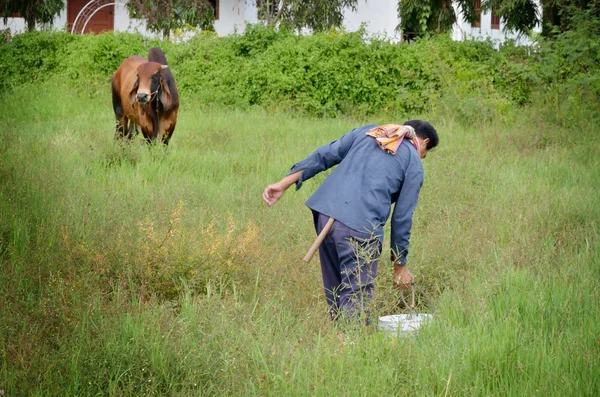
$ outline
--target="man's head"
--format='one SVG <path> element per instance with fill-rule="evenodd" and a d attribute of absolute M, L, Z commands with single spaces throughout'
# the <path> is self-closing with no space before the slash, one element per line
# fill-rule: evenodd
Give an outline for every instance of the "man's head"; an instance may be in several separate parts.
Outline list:
<path fill-rule="evenodd" d="M 425 158 L 428 151 L 434 148 L 438 145 L 439 141 L 437 132 L 433 126 L 429 123 L 425 121 L 419 120 L 411 120 L 403 122 L 403 125 L 407 125 L 413 127 L 418 138 L 421 142 L 422 149 L 420 153 L 419 152 L 421 158 Z"/>

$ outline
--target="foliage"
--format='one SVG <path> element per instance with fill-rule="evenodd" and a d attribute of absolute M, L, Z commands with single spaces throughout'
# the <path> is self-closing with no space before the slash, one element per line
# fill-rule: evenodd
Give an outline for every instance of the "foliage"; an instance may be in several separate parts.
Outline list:
<path fill-rule="evenodd" d="M 520 34 L 530 34 L 534 27 L 543 25 L 542 33 L 543 37 L 552 37 L 557 33 L 575 29 L 572 19 L 576 14 L 587 10 L 590 18 L 600 18 L 600 5 L 594 0 L 543 0 L 539 3 L 533 0 L 481 0 L 481 10 L 475 10 L 473 0 L 429 0 L 425 1 L 409 0 L 399 0 L 398 5 L 398 13 L 400 20 L 399 28 L 403 33 L 405 38 L 422 37 L 429 34 L 450 31 L 457 18 L 453 6 L 454 5 L 464 20 L 471 23 L 475 21 L 481 11 L 493 12 L 502 18 L 503 30 Z"/>
<path fill-rule="evenodd" d="M 36 23 L 44 24 L 53 22 L 55 16 L 59 14 L 64 9 L 65 3 L 63 0 L 5 0 L 0 3 L 0 9 L 5 25 L 7 20 L 7 19 L 11 14 L 18 13 L 25 19 L 28 31 L 32 32 L 35 28 Z"/>
<path fill-rule="evenodd" d="M 583 11 L 587 13 L 589 18 L 596 19 L 600 18 L 600 5 L 597 0 L 546 0 L 542 2 L 543 37 L 553 38 L 557 33 L 563 33 L 569 30 L 575 29 L 577 25 L 573 23 L 575 17 Z"/>
<path fill-rule="evenodd" d="M 456 15 L 451 0 L 429 0 L 425 1 L 411 0 L 399 0 L 397 9 L 400 20 L 399 28 L 403 33 L 403 38 L 409 39 L 415 36 L 423 36 L 432 33 L 449 32 L 456 21 Z M 473 2 L 458 2 L 458 6 L 467 20 L 471 15 Z"/>
<path fill-rule="evenodd" d="M 490 12 L 494 11 L 495 14 L 501 17 L 504 31 L 515 32 L 521 34 L 529 34 L 535 27 L 540 25 L 541 21 L 541 16 L 538 10 L 538 2 L 534 0 L 484 0 L 482 3 L 482 10 Z M 541 7 L 547 7 L 548 1 L 541 0 Z"/>
<path fill-rule="evenodd" d="M 15 35 L 9 43 L 0 45 L 0 73 L 3 77 L 0 87 L 4 89 L 28 82 L 41 81 L 54 77 L 61 63 L 61 58 L 70 44 L 77 41 L 76 37 L 65 33 L 53 32 L 39 32 L 35 31 L 25 34 Z"/>
<path fill-rule="evenodd" d="M 535 71 L 541 83 L 540 88 L 544 94 L 544 100 L 551 103 L 557 110 L 550 115 L 564 123 L 571 123 L 576 120 L 597 118 L 597 110 L 592 110 L 600 97 L 600 80 L 599 76 L 600 64 L 600 19 L 591 17 L 592 10 L 585 10 L 574 14 L 570 20 L 575 28 L 558 34 L 551 40 L 542 40 L 540 44 L 540 53 L 535 56 L 540 61 L 535 63 Z"/>
<path fill-rule="evenodd" d="M 5 44 L 11 41 L 12 39 L 12 35 L 10 29 L 11 28 L 8 28 L 0 30 L 0 45 Z"/>
<path fill-rule="evenodd" d="M 95 36 L 88 35 L 80 36 L 61 54 L 57 54 L 63 61 L 63 70 L 67 76 L 77 82 L 83 80 L 92 84 L 94 79 L 101 76 L 105 78 L 111 76 L 125 58 L 135 55 L 147 57 L 150 46 L 159 46 L 161 41 L 147 39 L 138 34 L 111 33 Z"/>
<path fill-rule="evenodd" d="M 315 32 L 324 31 L 333 28 L 337 28 L 341 27 L 343 20 L 343 11 L 347 8 L 354 9 L 359 0 L 290 0 L 292 1 L 274 2 L 267 1 L 259 7 L 259 16 L 269 24 L 273 26 L 277 26 L 286 27 L 300 32 L 302 29 L 307 28 Z"/>
<path fill-rule="evenodd" d="M 150 31 L 162 33 L 165 38 L 169 37 L 170 32 L 176 29 L 187 27 L 199 28 L 203 30 L 212 30 L 215 17 L 215 10 L 210 0 L 161 0 L 157 1 L 147 0 L 130 0 L 126 3 L 131 16 L 135 18 L 144 18 L 146 21 L 146 25 Z"/>
<path fill-rule="evenodd" d="M 29 81 L 38 81 L 61 76 L 92 95 L 105 91 L 111 75 L 123 59 L 133 55 L 146 56 L 149 47 L 160 46 L 165 51 L 182 95 L 195 98 L 205 104 L 220 104 L 239 107 L 259 106 L 297 110 L 318 116 L 353 115 L 359 116 L 385 112 L 405 114 L 445 109 L 471 120 L 504 117 L 512 106 L 521 106 L 534 101 L 554 102 L 559 110 L 551 116 L 565 117 L 573 109 L 589 112 L 597 105 L 598 79 L 598 20 L 590 17 L 591 10 L 575 13 L 572 18 L 574 29 L 558 35 L 552 40 L 540 40 L 535 47 L 517 47 L 508 41 L 497 51 L 492 41 L 474 41 L 456 42 L 442 35 L 410 44 L 397 44 L 364 36 L 364 32 L 348 33 L 332 31 L 302 37 L 284 29 L 277 30 L 259 25 L 248 26 L 244 33 L 224 38 L 203 32 L 184 43 L 176 44 L 124 33 L 111 33 L 94 36 L 73 36 L 57 33 L 38 33 L 17 35 L 11 43 L 0 46 L 0 69 L 5 77 L 0 84 L 5 89 Z"/>

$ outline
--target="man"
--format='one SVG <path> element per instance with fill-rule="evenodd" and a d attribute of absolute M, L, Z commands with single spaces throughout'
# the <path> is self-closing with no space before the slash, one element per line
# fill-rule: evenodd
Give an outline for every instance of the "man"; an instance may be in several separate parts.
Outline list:
<path fill-rule="evenodd" d="M 262 196 L 269 207 L 276 203 L 288 188 L 295 183 L 297 191 L 305 181 L 322 171 L 338 165 L 305 204 L 312 210 L 316 230 L 318 235 L 330 218 L 336 219 L 319 249 L 321 267 L 327 302 L 333 319 L 341 316 L 354 318 L 362 313 L 371 297 L 383 240 L 383 227 L 391 212 L 391 206 L 395 203 L 391 224 L 391 253 L 394 266 L 394 283 L 401 288 L 407 288 L 415 279 L 406 266 L 412 217 L 423 181 L 423 168 L 421 160 L 438 144 L 438 134 L 431 124 L 420 120 L 410 120 L 401 125 L 367 125 L 353 130 L 339 139 L 321 147 L 293 167 L 283 179 L 266 187 Z"/>

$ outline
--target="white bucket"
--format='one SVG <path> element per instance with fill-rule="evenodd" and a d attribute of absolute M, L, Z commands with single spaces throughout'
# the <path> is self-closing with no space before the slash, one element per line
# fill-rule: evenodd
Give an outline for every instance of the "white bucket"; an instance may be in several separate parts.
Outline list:
<path fill-rule="evenodd" d="M 378 325 L 378 329 L 386 332 L 395 336 L 413 336 L 417 334 L 419 329 L 428 322 L 432 320 L 433 315 L 429 314 L 397 314 L 395 315 L 391 315 L 379 317 Z"/>

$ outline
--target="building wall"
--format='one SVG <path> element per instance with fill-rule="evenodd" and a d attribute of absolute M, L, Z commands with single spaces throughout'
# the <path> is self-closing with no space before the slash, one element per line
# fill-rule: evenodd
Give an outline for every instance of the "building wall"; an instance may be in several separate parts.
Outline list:
<path fill-rule="evenodd" d="M 12 35 L 24 32 L 26 29 L 25 22 L 23 18 L 9 18 L 7 19 L 7 23 L 5 24 L 3 19 L 1 17 L 0 20 L 0 30 L 10 29 Z"/>
<path fill-rule="evenodd" d="M 132 32 L 139 33 L 145 35 L 150 35 L 146 28 L 146 22 L 142 19 L 138 19 L 130 18 L 128 12 L 123 3 L 115 5 L 114 24 L 114 30 L 118 32 Z"/>
<path fill-rule="evenodd" d="M 355 12 L 347 8 L 344 12 L 344 28 L 349 31 L 357 31 L 364 23 L 367 33 L 394 41 L 399 41 L 399 35 L 395 30 L 400 22 L 397 12 L 397 0 L 359 0 Z M 215 31 L 220 37 L 236 32 L 243 32 L 246 23 L 258 23 L 257 14 L 256 0 L 219 0 L 218 20 L 214 24 Z M 491 13 L 481 13 L 481 28 L 476 28 L 462 20 L 462 16 L 456 8 L 458 22 L 453 26 L 452 37 L 456 40 L 489 38 L 500 43 L 506 38 L 514 39 L 520 44 L 529 44 L 528 38 L 511 33 L 502 32 L 503 25 L 501 20 L 499 29 L 491 29 Z M 136 32 L 146 35 L 153 35 L 148 32 L 144 21 L 130 18 L 123 4 L 117 4 L 115 8 L 114 30 Z M 0 29 L 10 28 L 12 34 L 23 33 L 26 29 L 23 18 L 9 18 L 5 25 L 0 17 Z M 44 28 L 60 30 L 65 30 L 67 22 L 67 12 L 66 7 L 51 25 Z M 188 32 L 181 37 L 185 38 L 194 33 Z M 116 0 L 116 2 L 123 2 L 127 0 Z M 541 27 L 537 27 L 536 31 L 541 31 Z"/>
<path fill-rule="evenodd" d="M 247 6 L 245 0 L 219 0 L 219 19 L 214 24 L 215 31 L 220 36 L 230 35 L 236 32 L 243 32 L 247 21 L 257 21 L 256 5 L 254 1 L 249 1 Z"/>
<path fill-rule="evenodd" d="M 0 30 L 10 29 L 12 35 L 23 33 L 27 30 L 27 27 L 24 18 L 8 18 L 5 25 L 3 18 L 0 18 Z M 64 30 L 66 26 L 67 14 L 66 6 L 61 12 L 54 20 L 52 24 L 44 25 L 43 28 L 46 29 L 60 30 Z"/>
<path fill-rule="evenodd" d="M 231 34 L 236 31 L 243 32 L 247 21 L 251 23 L 258 23 L 257 14 L 256 2 L 251 0 L 219 0 L 219 18 L 214 25 L 215 30 L 218 35 L 223 36 Z M 147 35 L 151 35 L 146 28 L 145 20 L 134 19 L 130 18 L 124 4 L 126 0 L 115 0 L 115 2 L 120 4 L 115 5 L 114 22 L 114 30 L 120 32 L 124 31 L 137 32 Z M 12 34 L 23 33 L 26 29 L 24 18 L 8 18 L 6 25 L 0 17 L 0 29 L 10 28 Z M 42 27 L 46 29 L 61 30 L 66 30 L 67 18 L 67 12 L 66 8 L 57 16 L 52 24 Z"/>
<path fill-rule="evenodd" d="M 361 26 L 364 23 L 368 34 L 396 41 L 399 40 L 399 35 L 395 30 L 400 22 L 397 11 L 397 0 L 359 0 L 355 12 L 348 8 L 344 12 L 344 28 L 349 31 L 357 31 Z"/>
<path fill-rule="evenodd" d="M 526 45 L 531 44 L 530 39 L 526 36 L 516 34 L 516 33 L 503 31 L 504 25 L 501 19 L 499 29 L 491 29 L 491 12 L 481 13 L 481 22 L 479 28 L 474 27 L 469 23 L 464 21 L 462 15 L 454 4 L 455 11 L 457 16 L 457 23 L 454 24 L 452 35 L 453 39 L 458 41 L 468 39 L 484 40 L 489 38 L 498 44 L 507 39 L 515 40 L 516 43 L 520 45 Z M 539 0 L 536 1 L 541 16 L 541 8 Z M 536 27 L 533 31 L 541 32 L 541 26 Z"/>

